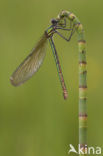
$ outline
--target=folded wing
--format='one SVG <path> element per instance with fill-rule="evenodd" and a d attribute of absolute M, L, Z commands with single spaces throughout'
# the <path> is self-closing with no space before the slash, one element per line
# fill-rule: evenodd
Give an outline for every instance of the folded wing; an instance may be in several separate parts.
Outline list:
<path fill-rule="evenodd" d="M 46 47 L 47 39 L 45 35 L 45 33 L 41 38 L 39 42 L 38 42 L 36 46 L 29 55 L 19 66 L 14 72 L 10 78 L 10 80 L 12 84 L 12 85 L 17 86 L 21 85 L 23 83 L 31 77 L 37 72 L 43 61 L 46 53 Z"/>

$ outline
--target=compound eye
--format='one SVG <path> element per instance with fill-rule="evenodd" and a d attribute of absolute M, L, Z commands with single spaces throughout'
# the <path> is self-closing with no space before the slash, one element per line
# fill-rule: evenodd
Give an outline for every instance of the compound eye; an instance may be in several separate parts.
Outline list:
<path fill-rule="evenodd" d="M 56 25 L 58 21 L 55 19 L 51 19 L 51 23 L 54 25 Z"/>

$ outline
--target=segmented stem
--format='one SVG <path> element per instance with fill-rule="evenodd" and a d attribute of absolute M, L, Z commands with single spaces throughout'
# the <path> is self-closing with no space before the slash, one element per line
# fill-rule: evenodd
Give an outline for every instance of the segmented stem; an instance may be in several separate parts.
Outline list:
<path fill-rule="evenodd" d="M 62 11 L 58 16 L 58 18 L 56 19 L 60 20 L 64 18 L 66 18 L 70 20 L 70 21 L 74 23 L 73 24 L 77 33 L 78 37 L 79 56 L 79 142 L 80 148 L 83 152 L 80 153 L 80 155 L 84 155 L 85 154 L 86 156 L 87 146 L 87 107 L 86 103 L 87 99 L 87 81 L 86 83 L 87 72 L 86 65 L 87 67 L 86 56 L 86 51 L 85 46 L 86 42 L 84 36 L 84 30 L 82 25 L 78 19 L 74 14 L 67 11 Z"/>
<path fill-rule="evenodd" d="M 63 92 L 64 99 L 67 99 L 68 95 L 68 94 L 64 80 L 61 67 L 60 64 L 58 55 L 53 41 L 52 37 L 50 37 L 49 40 L 53 54 L 55 59 L 57 70 L 61 84 Z"/>

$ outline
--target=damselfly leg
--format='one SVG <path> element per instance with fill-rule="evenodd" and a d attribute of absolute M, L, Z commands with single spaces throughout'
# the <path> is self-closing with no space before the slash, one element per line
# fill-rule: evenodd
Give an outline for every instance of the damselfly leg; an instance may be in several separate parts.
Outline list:
<path fill-rule="evenodd" d="M 64 30 L 68 31 L 72 30 L 70 34 L 69 38 L 67 38 L 60 33 L 59 31 L 55 30 L 55 34 L 56 33 L 65 40 L 68 41 L 70 41 L 73 34 L 74 34 L 75 30 L 76 29 L 66 29 Z M 62 30 L 63 30 L 63 29 L 62 28 Z"/>
<path fill-rule="evenodd" d="M 70 26 L 68 29 L 66 20 L 64 17 L 64 23 L 63 24 L 59 23 L 57 24 L 54 30 L 55 32 L 56 33 L 65 40 L 67 41 L 71 41 L 70 40 L 75 31 L 74 26 L 74 24 L 73 26 L 70 20 Z M 70 35 L 68 36 L 70 37 L 66 37 L 59 32 L 58 30 L 63 30 L 69 32 L 67 31 L 71 31 Z"/>

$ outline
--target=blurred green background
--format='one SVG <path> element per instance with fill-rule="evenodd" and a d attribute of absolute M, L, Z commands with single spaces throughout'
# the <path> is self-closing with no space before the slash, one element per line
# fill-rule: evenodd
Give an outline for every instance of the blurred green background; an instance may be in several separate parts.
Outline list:
<path fill-rule="evenodd" d="M 67 10 L 74 13 L 80 20 L 84 27 L 87 41 L 88 77 L 88 146 L 99 146 L 103 147 L 103 134 L 102 136 L 103 128 L 103 42 L 103 1 L 85 0 L 65 0 L 61 1 L 57 0 L 5 0 L 0 0 L 0 156 L 42 156 L 68 156 L 69 144 L 73 144 L 77 150 L 78 138 L 78 51 L 76 33 L 72 38 L 71 42 L 67 42 L 55 35 L 54 38 L 57 50 L 59 54 L 60 60 L 63 70 L 64 77 L 66 82 L 69 94 L 69 98 L 65 101 L 64 101 L 60 84 L 58 77 L 54 60 L 49 44 L 48 45 L 46 57 L 42 66 L 36 75 L 23 85 L 16 88 L 11 85 L 9 79 L 10 76 L 15 69 L 29 53 L 45 30 L 50 24 L 50 19 L 57 17 L 57 16 L 61 10 Z"/>

